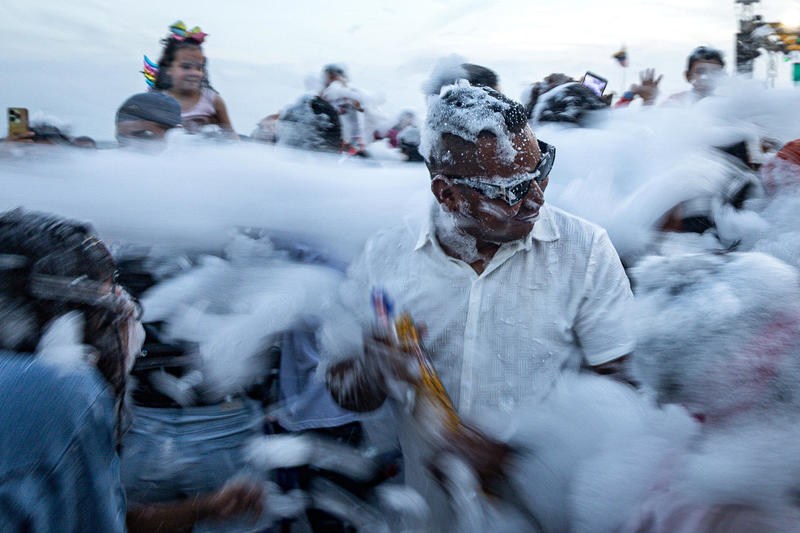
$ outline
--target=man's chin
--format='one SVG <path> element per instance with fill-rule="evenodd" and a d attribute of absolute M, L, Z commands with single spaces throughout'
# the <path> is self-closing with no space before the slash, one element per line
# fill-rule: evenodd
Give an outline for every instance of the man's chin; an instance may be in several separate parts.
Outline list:
<path fill-rule="evenodd" d="M 536 213 L 529 215 L 525 217 L 518 218 L 514 218 L 514 221 L 533 225 L 539 218 L 539 212 L 537 211 Z"/>
<path fill-rule="evenodd" d="M 483 240 L 497 244 L 501 244 L 516 241 L 524 238 L 533 230 L 533 221 L 526 222 L 515 220 L 512 227 L 507 228 L 507 231 L 485 232 L 483 238 Z"/>

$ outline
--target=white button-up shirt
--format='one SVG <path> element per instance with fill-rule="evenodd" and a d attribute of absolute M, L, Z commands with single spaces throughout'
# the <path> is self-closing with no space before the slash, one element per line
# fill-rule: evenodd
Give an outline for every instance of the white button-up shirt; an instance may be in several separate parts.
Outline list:
<path fill-rule="evenodd" d="M 552 206 L 544 205 L 531 233 L 523 239 L 502 245 L 479 276 L 466 262 L 447 256 L 436 239 L 432 216 L 383 231 L 369 240 L 362 254 L 353 262 L 339 296 L 363 328 L 373 321 L 370 299 L 371 288 L 381 286 L 394 301 L 396 314 L 407 310 L 415 322 L 426 324 L 427 332 L 423 342 L 458 412 L 467 419 L 489 410 L 509 411 L 520 402 L 543 397 L 565 369 L 578 369 L 582 363 L 598 366 L 631 352 L 635 343 L 626 325 L 626 311 L 632 299 L 629 283 L 617 254 L 604 229 Z M 327 328 L 321 339 L 330 352 L 352 355 L 360 353 L 358 346 L 332 338 L 348 332 L 353 341 L 354 329 L 334 326 Z"/>

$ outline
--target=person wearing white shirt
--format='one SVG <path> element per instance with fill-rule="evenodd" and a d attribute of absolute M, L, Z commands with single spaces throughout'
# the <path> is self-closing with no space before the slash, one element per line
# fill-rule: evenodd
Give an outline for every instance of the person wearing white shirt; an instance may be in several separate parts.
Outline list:
<path fill-rule="evenodd" d="M 620 361 L 633 350 L 633 338 L 626 328 L 626 314 L 632 295 L 626 274 L 605 230 L 543 202 L 556 148 L 537 140 L 526 120 L 524 108 L 496 91 L 459 82 L 430 101 L 422 144 L 435 200 L 427 218 L 382 231 L 368 241 L 362 254 L 355 260 L 340 291 L 343 307 L 364 332 L 371 322 L 370 290 L 377 285 L 394 299 L 397 311 L 408 311 L 416 321 L 425 325 L 424 345 L 460 417 L 469 421 L 480 421 L 546 395 L 563 372 L 588 367 L 607 374 L 620 369 Z M 326 372 L 329 388 L 340 405 L 360 412 L 377 408 L 386 397 L 387 370 L 374 371 L 371 357 L 386 357 L 386 349 L 374 354 L 372 341 L 362 342 L 359 330 L 345 326 L 345 313 L 341 312 L 335 325 L 323 329 L 319 336 L 329 355 Z M 417 455 L 401 428 L 401 443 L 406 458 L 407 484 L 428 495 L 432 484 L 424 469 L 425 458 Z"/>

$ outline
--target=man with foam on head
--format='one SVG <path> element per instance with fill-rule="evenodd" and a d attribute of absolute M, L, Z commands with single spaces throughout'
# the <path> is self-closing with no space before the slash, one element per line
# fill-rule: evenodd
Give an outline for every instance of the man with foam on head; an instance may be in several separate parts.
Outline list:
<path fill-rule="evenodd" d="M 326 371 L 330 390 L 344 407 L 371 411 L 383 403 L 391 381 L 403 378 L 383 369 L 370 373 L 375 358 L 387 357 L 387 351 L 374 351 L 368 335 L 363 346 L 358 342 L 370 324 L 370 288 L 380 286 L 396 301 L 396 311 L 407 311 L 427 328 L 423 341 L 447 392 L 461 418 L 478 425 L 510 412 L 521 402 L 544 398 L 563 372 L 589 367 L 608 374 L 634 346 L 625 324 L 626 311 L 632 297 L 626 274 L 604 229 L 544 203 L 544 195 L 555 156 L 555 148 L 538 140 L 527 123 L 524 107 L 489 87 L 474 87 L 462 80 L 430 98 L 421 146 L 430 174 L 434 201 L 425 217 L 376 234 L 351 266 L 341 293 L 344 306 L 356 320 L 356 327 L 341 314 L 321 331 L 320 340 L 330 356 Z M 411 431 L 401 427 L 401 442 L 406 459 L 407 482 L 426 496 L 436 516 L 442 500 L 437 500 L 435 483 L 423 468 L 430 458 L 415 444 Z"/>

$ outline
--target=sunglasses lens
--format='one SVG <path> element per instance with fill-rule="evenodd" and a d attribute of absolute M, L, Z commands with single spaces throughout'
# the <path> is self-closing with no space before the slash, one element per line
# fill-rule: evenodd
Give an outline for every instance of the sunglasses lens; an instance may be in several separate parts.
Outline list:
<path fill-rule="evenodd" d="M 506 196 L 506 201 L 509 205 L 513 205 L 517 203 L 523 199 L 530 189 L 530 181 L 525 181 L 514 186 L 508 189 Z"/>
<path fill-rule="evenodd" d="M 536 168 L 537 175 L 535 181 L 540 184 L 549 174 L 553 166 L 556 152 L 555 146 L 539 141 L 539 145 L 542 156 L 542 158 Z"/>

